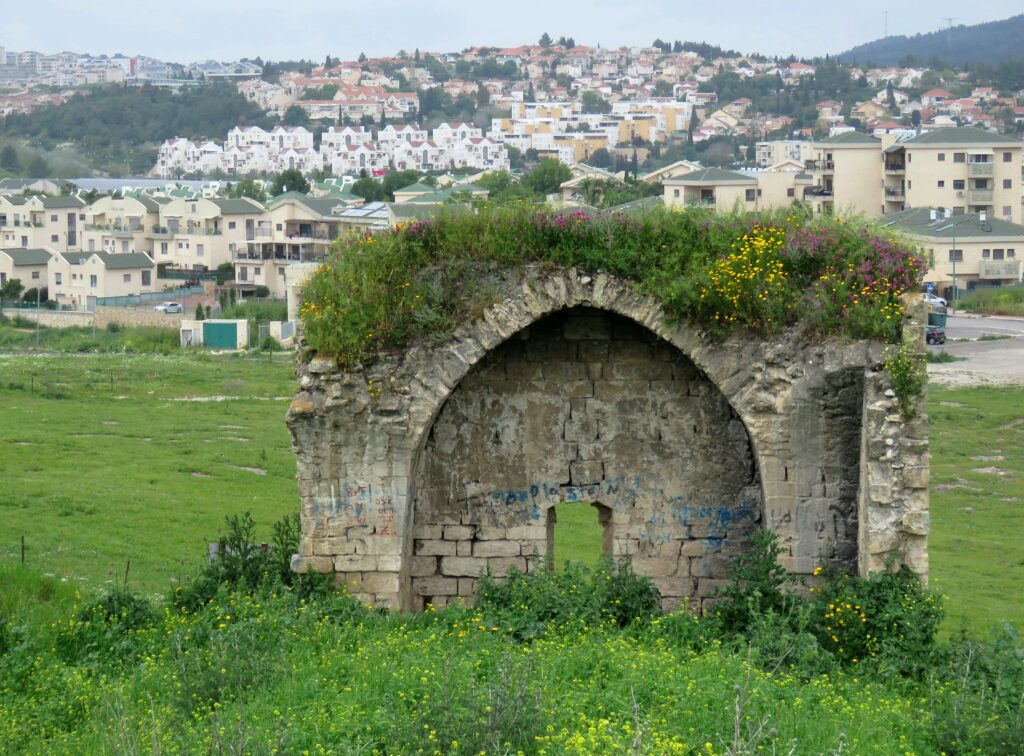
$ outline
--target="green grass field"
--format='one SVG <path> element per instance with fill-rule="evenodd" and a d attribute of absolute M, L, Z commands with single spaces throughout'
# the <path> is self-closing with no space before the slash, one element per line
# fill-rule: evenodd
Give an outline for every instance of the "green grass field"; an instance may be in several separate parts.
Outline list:
<path fill-rule="evenodd" d="M 245 357 L 192 354 L 170 355 L 0 355 L 0 436 L 4 441 L 0 495 L 0 564 L 11 566 L 20 559 L 21 537 L 25 537 L 27 566 L 87 588 L 122 579 L 127 567 L 129 584 L 152 594 L 165 592 L 171 581 L 194 572 L 205 556 L 205 544 L 222 532 L 225 515 L 251 511 L 266 539 L 273 522 L 298 508 L 294 458 L 283 417 L 293 386 L 293 354 Z M 1005 620 L 1024 626 L 1024 538 L 1024 459 L 1019 451 L 1024 434 L 1024 389 L 949 389 L 931 388 L 932 490 L 931 585 L 947 596 L 947 630 L 966 621 L 980 633 Z M 593 564 L 600 555 L 601 530 L 592 507 L 562 505 L 556 528 L 556 561 L 561 567 L 568 558 Z"/>

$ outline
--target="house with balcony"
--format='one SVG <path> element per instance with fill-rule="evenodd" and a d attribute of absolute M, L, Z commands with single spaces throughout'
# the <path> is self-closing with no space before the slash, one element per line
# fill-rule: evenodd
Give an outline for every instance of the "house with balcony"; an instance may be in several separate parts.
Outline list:
<path fill-rule="evenodd" d="M 924 280 L 935 285 L 936 289 L 949 301 L 955 279 L 957 288 L 961 293 L 978 285 L 988 286 L 1019 284 L 1022 280 L 1022 261 L 1024 257 L 1024 225 L 1007 222 L 984 213 L 968 213 L 948 217 L 932 208 L 920 207 L 884 216 L 883 222 L 908 235 L 919 244 L 929 258 L 929 269 Z"/>
<path fill-rule="evenodd" d="M 756 176 L 717 168 L 704 168 L 667 179 L 663 182 L 665 206 L 669 208 L 695 206 L 708 207 L 727 212 L 737 208 L 741 210 L 755 210 L 760 208 L 760 195 Z"/>
<path fill-rule="evenodd" d="M 76 309 L 86 309 L 95 304 L 95 300 L 110 297 L 122 297 L 157 291 L 157 268 L 155 262 L 146 253 L 64 252 L 53 256 L 48 267 L 49 287 L 49 298 L 60 305 Z"/>
<path fill-rule="evenodd" d="M 332 197 L 312 198 L 292 192 L 271 199 L 254 231 L 253 238 L 231 243 L 231 248 L 234 279 L 231 285 L 243 292 L 251 292 L 261 286 L 268 288 L 271 296 L 284 298 L 286 294 L 286 269 L 290 263 L 320 263 L 325 259 L 335 240 L 341 233 L 341 221 L 335 210 L 347 206 Z"/>
<path fill-rule="evenodd" d="M 813 183 L 803 188 L 803 201 L 811 205 L 814 211 L 824 213 L 863 214 L 877 216 L 882 214 L 879 189 L 882 172 L 881 154 L 882 142 L 877 138 L 855 131 L 851 131 L 814 142 L 813 147 L 814 158 L 805 161 L 805 169 L 811 174 Z"/>
<path fill-rule="evenodd" d="M 142 194 L 121 197 L 105 196 L 99 198 L 86 208 L 81 247 L 85 252 L 101 251 L 111 253 L 125 253 L 144 252 L 152 256 L 153 240 L 151 233 L 160 223 L 160 207 L 171 200 L 165 197 L 157 198 Z"/>
<path fill-rule="evenodd" d="M 411 169 L 421 171 L 438 170 L 448 168 L 451 164 L 451 157 L 447 150 L 431 140 L 421 141 L 406 141 L 402 140 L 395 144 L 392 157 L 396 170 L 403 170 Z"/>
<path fill-rule="evenodd" d="M 216 269 L 219 265 L 232 262 L 231 244 L 255 240 L 259 223 L 263 219 L 264 207 L 253 199 L 177 198 L 161 206 L 159 226 L 150 231 L 156 264 L 174 269 L 203 271 Z"/>
<path fill-rule="evenodd" d="M 0 196 L 0 246 L 11 247 L 35 248 L 49 246 L 59 250 L 78 249 L 81 243 L 81 232 L 85 219 L 85 202 L 76 197 L 30 195 L 26 196 Z"/>

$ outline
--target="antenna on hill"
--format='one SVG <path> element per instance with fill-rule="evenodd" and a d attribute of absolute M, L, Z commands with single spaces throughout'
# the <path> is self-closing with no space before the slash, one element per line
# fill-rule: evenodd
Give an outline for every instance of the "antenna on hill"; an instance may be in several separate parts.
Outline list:
<path fill-rule="evenodd" d="M 947 23 L 947 48 L 951 48 L 951 34 L 953 21 L 958 17 L 942 17 Z"/>

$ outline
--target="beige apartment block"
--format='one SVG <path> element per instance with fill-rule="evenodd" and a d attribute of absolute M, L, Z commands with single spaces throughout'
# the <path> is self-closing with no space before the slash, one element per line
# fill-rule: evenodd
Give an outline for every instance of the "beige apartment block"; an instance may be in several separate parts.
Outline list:
<path fill-rule="evenodd" d="M 30 249 L 17 248 L 19 249 L 0 249 L 0 286 L 11 280 L 19 280 L 25 290 L 47 286 L 47 271 L 51 260 L 56 254 L 55 250 L 42 248 Z"/>
<path fill-rule="evenodd" d="M 292 263 L 318 263 L 325 259 L 334 241 L 341 232 L 341 219 L 332 211 L 337 207 L 344 208 L 346 204 L 333 198 L 312 199 L 294 192 L 272 199 L 255 231 L 254 239 L 231 243 L 235 288 L 245 291 L 253 291 L 259 286 L 265 286 L 274 298 L 285 298 L 288 288 L 286 279 L 288 266 Z"/>
<path fill-rule="evenodd" d="M 806 161 L 806 167 L 813 178 L 813 185 L 804 188 L 803 198 L 816 213 L 841 214 L 863 214 L 876 217 L 882 214 L 882 142 L 877 138 L 858 132 L 850 132 L 814 142 L 814 158 Z"/>
<path fill-rule="evenodd" d="M 256 201 L 246 198 L 236 199 L 178 198 L 162 206 L 160 212 L 160 226 L 152 235 L 155 259 L 158 265 L 166 265 L 176 269 L 204 271 L 216 269 L 220 264 L 232 262 L 232 246 L 256 240 L 256 232 L 264 218 L 265 208 Z"/>
<path fill-rule="evenodd" d="M 123 197 L 104 196 L 98 199 L 87 208 L 86 221 L 82 235 L 82 250 L 90 252 L 97 251 L 112 253 L 123 253 L 144 252 L 153 257 L 154 233 L 159 229 L 161 205 L 172 201 L 167 197 L 156 198 L 140 195 Z"/>
<path fill-rule="evenodd" d="M 79 248 L 81 241 L 80 233 L 85 220 L 85 202 L 75 197 L 47 196 L 12 196 L 0 195 L 0 246 L 9 247 L 34 248 L 48 246 L 60 250 L 73 250 Z"/>
<path fill-rule="evenodd" d="M 932 283 L 940 293 L 950 300 L 954 277 L 961 296 L 964 290 L 978 285 L 987 286 L 1019 283 L 1022 279 L 1022 260 L 1024 256 L 1024 225 L 1007 222 L 987 214 L 969 213 L 948 217 L 930 208 L 916 208 L 887 215 L 884 220 L 886 224 L 910 237 L 919 246 L 929 261 L 929 270 L 924 279 L 926 283 Z"/>
<path fill-rule="evenodd" d="M 1022 191 L 1021 186 L 1022 144 L 1019 140 L 975 128 L 947 128 L 924 133 L 905 141 L 896 143 L 885 150 L 884 171 L 885 210 L 891 212 L 911 208 L 949 208 L 954 215 L 985 212 L 989 217 L 1013 223 L 1021 222 Z"/>
<path fill-rule="evenodd" d="M 128 296 L 157 291 L 157 271 L 155 262 L 145 253 L 65 252 L 54 256 L 49 265 L 49 298 L 59 304 L 82 310 L 96 299 Z"/>

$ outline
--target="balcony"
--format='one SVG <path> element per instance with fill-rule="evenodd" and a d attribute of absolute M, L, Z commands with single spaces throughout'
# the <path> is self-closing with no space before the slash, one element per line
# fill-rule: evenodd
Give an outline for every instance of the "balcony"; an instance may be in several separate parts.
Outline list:
<path fill-rule="evenodd" d="M 986 280 L 1007 280 L 1016 282 L 1020 280 L 1021 272 L 1021 260 L 982 260 L 979 266 L 979 278 Z"/>
<path fill-rule="evenodd" d="M 825 173 L 832 173 L 834 170 L 834 162 L 831 160 L 807 160 L 805 163 L 805 168 L 811 171 Z"/>
<path fill-rule="evenodd" d="M 905 173 L 905 164 L 886 164 L 884 170 L 886 175 L 901 175 Z"/>
<path fill-rule="evenodd" d="M 994 164 L 990 162 L 976 162 L 968 164 L 968 175 L 971 177 L 991 177 L 993 174 L 993 170 Z"/>
<path fill-rule="evenodd" d="M 991 204 L 993 201 L 993 191 L 988 189 L 971 189 L 969 192 L 969 199 L 972 204 Z"/>
<path fill-rule="evenodd" d="M 808 187 L 804 189 L 804 197 L 833 197 L 833 189 L 826 187 Z"/>
<path fill-rule="evenodd" d="M 164 226 L 155 225 L 150 227 L 150 231 L 146 234 L 151 238 L 171 239 L 175 234 L 175 229 Z"/>
<path fill-rule="evenodd" d="M 117 238 L 130 238 L 136 234 L 144 232 L 144 228 L 142 225 L 120 226 L 115 225 L 110 230 L 113 236 Z"/>
<path fill-rule="evenodd" d="M 885 187 L 885 197 L 886 201 L 903 201 L 905 198 L 905 189 L 902 187 Z"/>

